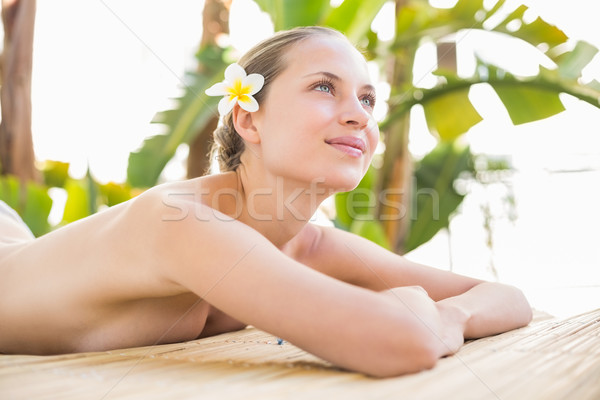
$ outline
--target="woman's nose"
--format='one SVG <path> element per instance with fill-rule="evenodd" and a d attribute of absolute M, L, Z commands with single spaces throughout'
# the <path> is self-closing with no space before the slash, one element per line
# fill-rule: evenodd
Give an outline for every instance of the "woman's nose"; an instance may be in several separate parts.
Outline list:
<path fill-rule="evenodd" d="M 344 106 L 343 112 L 340 115 L 340 123 L 362 129 L 364 127 L 368 124 L 371 118 L 371 114 L 366 110 L 360 100 L 356 98 L 352 99 L 349 99 Z"/>

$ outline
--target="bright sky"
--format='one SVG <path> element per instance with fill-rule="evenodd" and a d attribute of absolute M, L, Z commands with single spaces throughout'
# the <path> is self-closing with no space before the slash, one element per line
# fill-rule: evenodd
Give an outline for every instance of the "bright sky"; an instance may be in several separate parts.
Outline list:
<path fill-rule="evenodd" d="M 158 0 L 104 1 L 55 0 L 51 2 L 38 2 L 35 43 L 33 94 L 33 131 L 37 159 L 53 159 L 71 162 L 73 174 L 83 174 L 88 163 L 95 177 L 101 181 L 124 181 L 128 153 L 137 147 L 145 137 L 160 132 L 162 127 L 150 123 L 155 113 L 171 106 L 169 99 L 178 95 L 185 69 L 194 67 L 193 55 L 202 34 L 201 19 L 203 1 L 183 0 L 168 2 Z M 597 26 L 593 13 L 584 11 L 589 3 L 584 0 L 572 0 L 566 8 L 563 1 L 529 1 L 532 9 L 560 25 L 570 36 L 588 39 L 600 48 L 600 35 L 593 34 Z M 242 51 L 259 39 L 269 35 L 271 30 L 265 15 L 261 16 L 251 0 L 235 0 L 231 18 L 234 28 L 242 26 L 244 20 L 252 20 L 252 30 L 242 28 L 232 31 L 232 42 Z M 433 143 L 424 134 L 412 140 L 415 153 L 424 152 Z M 571 107 L 577 115 L 596 112 L 576 104 Z M 478 38 L 465 37 L 459 45 L 466 49 Z M 596 59 L 595 75 L 600 77 L 600 60 Z M 432 61 L 423 56 L 424 67 Z M 500 116 L 503 126 L 508 122 Z"/>

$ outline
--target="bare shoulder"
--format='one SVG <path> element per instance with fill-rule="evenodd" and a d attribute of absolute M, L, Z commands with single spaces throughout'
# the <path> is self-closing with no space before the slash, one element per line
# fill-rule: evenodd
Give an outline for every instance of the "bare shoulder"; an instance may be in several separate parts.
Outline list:
<path fill-rule="evenodd" d="M 181 198 L 193 189 L 194 181 L 156 186 L 133 199 L 57 229 L 41 237 L 13 245 L 1 254 L 8 253 L 0 260 L 5 279 L 0 287 L 6 289 L 3 293 L 13 292 L 11 281 L 31 282 L 39 296 L 50 290 L 50 286 L 63 287 L 59 290 L 61 296 L 85 294 L 84 299 L 104 302 L 109 298 L 118 299 L 122 297 L 137 298 L 147 296 L 168 295 L 168 287 L 160 274 L 164 261 L 159 257 L 170 246 L 177 242 L 178 238 L 173 232 L 171 221 L 177 220 L 183 209 Z M 175 207 L 169 206 L 169 193 L 182 194 Z M 76 294 L 80 288 L 84 288 L 82 293 Z"/>
<path fill-rule="evenodd" d="M 238 250 L 242 251 L 245 243 L 275 248 L 269 241 L 253 229 L 236 219 L 235 200 L 235 183 L 230 175 L 223 174 L 163 185 L 152 188 L 137 199 L 130 214 L 128 223 L 143 215 L 143 231 L 152 232 L 148 247 L 152 252 L 157 274 L 184 291 L 202 291 L 204 279 L 193 279 L 201 283 L 200 287 L 190 285 L 188 280 L 180 278 L 191 272 L 197 277 L 202 277 L 204 273 L 210 274 L 215 265 L 229 263 L 232 256 L 239 257 Z"/>
<path fill-rule="evenodd" d="M 149 223 L 161 222 L 188 221 L 188 217 L 203 219 L 202 213 L 208 210 L 222 211 L 223 206 L 235 196 L 237 182 L 234 174 L 229 173 L 212 175 L 181 181 L 167 183 L 153 187 L 140 195 L 135 201 L 135 207 L 144 214 Z"/>

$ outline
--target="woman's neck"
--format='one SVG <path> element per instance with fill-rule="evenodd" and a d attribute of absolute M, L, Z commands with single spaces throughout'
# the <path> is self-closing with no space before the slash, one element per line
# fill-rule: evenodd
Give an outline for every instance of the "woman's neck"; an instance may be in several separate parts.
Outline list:
<path fill-rule="evenodd" d="M 238 204 L 236 205 L 240 211 L 238 220 L 258 231 L 276 246 L 281 247 L 296 235 L 312 217 L 322 202 L 332 194 L 319 183 L 304 184 L 281 176 L 270 176 L 263 174 L 254 174 L 247 170 L 242 163 L 236 170 L 235 174 L 237 178 L 237 191 L 242 207 Z"/>

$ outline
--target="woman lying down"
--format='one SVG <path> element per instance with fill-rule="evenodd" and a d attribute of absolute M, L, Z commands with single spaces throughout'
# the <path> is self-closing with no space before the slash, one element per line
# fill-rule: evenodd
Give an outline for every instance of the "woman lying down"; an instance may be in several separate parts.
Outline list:
<path fill-rule="evenodd" d="M 36 238 L 8 211 L 0 212 L 0 353 L 45 354 L 94 351 L 186 341 L 255 326 L 343 368 L 381 377 L 400 375 L 433 367 L 439 358 L 456 352 L 467 338 L 477 338 L 525 326 L 531 320 L 531 309 L 520 290 L 503 284 L 486 282 L 413 263 L 364 239 L 338 229 L 314 225 L 309 222 L 321 202 L 333 193 L 355 189 L 369 166 L 379 135 L 372 113 L 376 97 L 363 56 L 338 32 L 325 28 L 309 27 L 281 32 L 257 45 L 225 71 L 225 80 L 206 91 L 208 95 L 224 96 L 218 105 L 223 124 L 215 131 L 216 153 L 223 173 L 156 186 L 131 200 Z"/>

